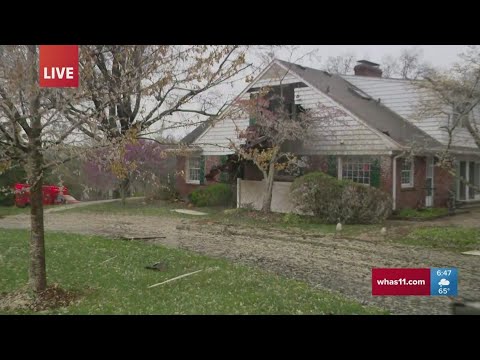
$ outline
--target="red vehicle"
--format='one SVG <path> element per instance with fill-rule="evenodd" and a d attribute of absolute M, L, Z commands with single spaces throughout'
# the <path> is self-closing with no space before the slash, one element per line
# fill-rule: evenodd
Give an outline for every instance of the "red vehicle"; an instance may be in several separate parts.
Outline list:
<path fill-rule="evenodd" d="M 68 188 L 64 187 L 48 185 L 44 185 L 42 191 L 43 189 L 43 205 L 66 204 L 66 199 L 64 195 L 68 195 Z M 20 184 L 18 183 L 14 185 L 15 191 L 15 205 L 18 207 L 24 207 L 30 204 L 30 185 L 26 184 Z"/>

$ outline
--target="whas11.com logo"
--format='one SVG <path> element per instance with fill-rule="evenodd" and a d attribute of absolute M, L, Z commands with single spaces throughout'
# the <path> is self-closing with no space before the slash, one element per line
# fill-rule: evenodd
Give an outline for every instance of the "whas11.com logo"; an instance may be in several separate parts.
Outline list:
<path fill-rule="evenodd" d="M 41 88 L 77 88 L 79 84 L 79 54 L 78 45 L 40 45 L 39 50 L 39 63 L 40 67 L 39 71 Z"/>

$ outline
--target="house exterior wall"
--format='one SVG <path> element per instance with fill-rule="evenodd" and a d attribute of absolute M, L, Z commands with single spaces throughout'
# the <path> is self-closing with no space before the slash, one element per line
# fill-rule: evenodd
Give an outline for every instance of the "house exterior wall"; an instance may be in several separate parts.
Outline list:
<path fill-rule="evenodd" d="M 415 157 L 414 164 L 414 176 L 413 187 L 402 188 L 401 183 L 401 174 L 403 159 L 397 159 L 397 174 L 396 178 L 397 204 L 396 209 L 413 208 L 420 208 L 425 206 L 426 188 L 425 190 L 426 167 L 426 157 Z"/>
<path fill-rule="evenodd" d="M 455 179 L 452 175 L 448 173 L 448 171 L 442 168 L 434 166 L 434 207 L 447 207 L 448 203 L 449 195 L 449 190 L 453 190 Z"/>
<path fill-rule="evenodd" d="M 190 193 L 196 189 L 203 188 L 213 183 L 216 183 L 218 176 L 212 181 L 207 181 L 203 184 L 191 184 L 187 182 L 186 177 L 187 176 L 186 169 L 186 161 L 187 157 L 183 156 L 178 156 L 177 159 L 176 170 L 177 174 L 176 179 L 176 186 L 177 190 L 182 198 L 187 198 Z M 221 163 L 221 156 L 205 156 L 205 162 L 204 175 L 208 174 L 213 167 Z"/>
<path fill-rule="evenodd" d="M 318 136 L 308 147 L 308 153 L 313 154 L 357 155 L 374 155 L 387 154 L 393 149 L 393 145 L 388 143 L 379 133 L 371 129 L 360 120 L 346 113 L 344 116 L 328 119 L 324 119 L 316 125 L 315 129 Z M 339 105 L 334 102 L 331 98 L 309 87 L 295 88 L 295 103 L 306 109 L 314 109 L 320 106 L 334 107 L 339 108 Z"/>
<path fill-rule="evenodd" d="M 414 178 L 413 187 L 406 188 L 401 186 L 401 174 L 403 158 L 397 159 L 396 200 L 396 209 L 399 210 L 407 208 L 416 208 L 425 206 L 426 191 L 425 187 L 426 175 L 426 157 L 415 157 L 414 164 Z M 434 169 L 434 207 L 446 207 L 449 194 L 449 189 L 451 189 L 454 183 L 454 178 L 445 170 L 436 166 Z M 305 172 L 321 171 L 338 177 L 338 156 L 315 155 L 309 157 L 309 166 Z M 376 157 L 380 164 L 380 182 L 378 188 L 392 196 L 393 176 L 393 156 L 380 156 Z M 244 180 L 248 180 L 247 188 L 243 190 L 248 195 L 241 204 L 245 204 L 246 199 L 252 199 L 253 193 L 257 194 L 260 185 L 252 185 L 253 183 L 262 181 L 262 176 L 260 172 L 253 164 L 245 168 Z M 252 201 L 255 208 L 261 205 L 261 201 L 257 199 L 256 201 Z M 286 202 L 281 208 L 288 208 L 287 204 L 289 200 L 277 200 Z"/>

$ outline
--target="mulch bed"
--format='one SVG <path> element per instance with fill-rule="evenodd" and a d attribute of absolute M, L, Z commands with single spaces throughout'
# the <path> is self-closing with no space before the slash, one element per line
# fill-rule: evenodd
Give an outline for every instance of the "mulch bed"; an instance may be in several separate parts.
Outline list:
<path fill-rule="evenodd" d="M 75 292 L 65 290 L 59 287 L 57 283 L 52 285 L 48 286 L 46 290 L 37 294 L 33 294 L 28 288 L 24 288 L 8 293 L 0 293 L 0 310 L 9 311 L 27 310 L 36 312 L 59 308 L 68 306 L 74 301 L 79 298 L 79 294 Z"/>

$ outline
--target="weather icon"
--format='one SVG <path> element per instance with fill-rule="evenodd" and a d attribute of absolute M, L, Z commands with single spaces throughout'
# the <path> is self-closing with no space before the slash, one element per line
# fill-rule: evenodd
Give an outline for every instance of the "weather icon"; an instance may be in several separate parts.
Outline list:
<path fill-rule="evenodd" d="M 450 285 L 450 281 L 446 279 L 442 278 L 439 283 L 438 283 L 440 287 L 445 286 L 446 286 Z"/>

